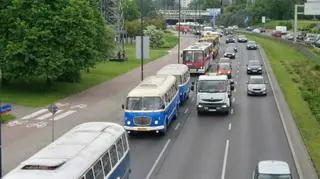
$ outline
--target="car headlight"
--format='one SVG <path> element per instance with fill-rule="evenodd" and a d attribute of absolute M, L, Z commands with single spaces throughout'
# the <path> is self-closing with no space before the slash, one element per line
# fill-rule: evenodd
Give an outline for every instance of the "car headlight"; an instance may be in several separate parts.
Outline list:
<path fill-rule="evenodd" d="M 199 109 L 200 108 L 204 107 L 202 105 L 198 105 Z"/>
<path fill-rule="evenodd" d="M 130 125 L 131 123 L 131 121 L 127 121 L 127 125 Z"/>
<path fill-rule="evenodd" d="M 155 120 L 154 123 L 156 125 L 158 125 L 158 120 Z"/>
<path fill-rule="evenodd" d="M 227 106 L 228 105 L 223 105 L 220 107 L 226 108 Z"/>
<path fill-rule="evenodd" d="M 266 87 L 263 87 L 262 90 L 265 91 L 266 89 Z"/>
<path fill-rule="evenodd" d="M 262 70 L 262 68 L 260 67 L 257 69 Z"/>

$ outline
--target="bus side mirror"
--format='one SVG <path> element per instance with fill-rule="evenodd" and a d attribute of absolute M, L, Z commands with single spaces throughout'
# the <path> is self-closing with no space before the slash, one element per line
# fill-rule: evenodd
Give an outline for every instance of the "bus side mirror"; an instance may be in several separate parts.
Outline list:
<path fill-rule="evenodd" d="M 124 108 L 124 104 L 123 103 L 121 107 L 122 107 L 123 110 Z"/>

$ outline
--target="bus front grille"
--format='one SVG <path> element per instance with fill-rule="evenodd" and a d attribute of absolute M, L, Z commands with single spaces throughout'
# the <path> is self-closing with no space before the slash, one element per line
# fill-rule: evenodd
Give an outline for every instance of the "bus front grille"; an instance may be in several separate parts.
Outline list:
<path fill-rule="evenodd" d="M 134 120 L 134 124 L 138 126 L 149 126 L 151 123 L 151 118 L 149 117 L 139 116 L 141 117 L 135 117 Z"/>

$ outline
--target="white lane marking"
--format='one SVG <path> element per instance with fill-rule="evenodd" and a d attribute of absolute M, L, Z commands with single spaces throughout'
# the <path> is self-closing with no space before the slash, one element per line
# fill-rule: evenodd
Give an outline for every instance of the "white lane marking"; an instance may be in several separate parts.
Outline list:
<path fill-rule="evenodd" d="M 230 112 L 232 116 L 233 113 L 234 115 L 234 109 L 232 108 Z"/>
<path fill-rule="evenodd" d="M 28 120 L 14 120 L 16 121 L 11 121 L 6 125 L 11 127 L 24 124 L 28 122 Z"/>
<path fill-rule="evenodd" d="M 61 107 L 67 106 L 71 104 L 67 103 L 56 103 L 56 106 Z"/>
<path fill-rule="evenodd" d="M 187 113 L 189 109 L 187 107 L 186 110 L 184 111 L 185 115 Z"/>
<path fill-rule="evenodd" d="M 230 123 L 229 122 L 228 129 L 230 132 L 231 130 L 232 124 Z"/>
<path fill-rule="evenodd" d="M 82 109 L 87 107 L 87 104 L 81 104 L 77 105 L 74 105 L 69 108 L 73 109 L 77 109 L 75 108 Z"/>
<path fill-rule="evenodd" d="M 34 127 L 38 128 L 42 128 L 47 126 L 47 122 L 41 121 L 40 122 L 34 123 L 30 123 L 25 126 L 28 128 Z"/>
<path fill-rule="evenodd" d="M 273 92 L 273 94 L 275 101 L 280 117 L 288 142 L 290 148 L 294 161 L 298 174 L 300 178 L 303 178 L 302 171 L 299 163 L 298 160 L 297 156 L 293 147 L 292 140 L 287 128 L 286 124 L 284 120 L 284 117 L 282 113 L 278 99 L 275 93 L 274 87 L 269 74 L 264 57 L 261 53 L 261 48 L 259 48 L 259 53 L 262 59 L 265 69 L 268 80 L 270 82 L 270 86 Z"/>
<path fill-rule="evenodd" d="M 236 88 L 234 88 L 234 92 L 236 92 Z"/>
<path fill-rule="evenodd" d="M 226 140 L 226 143 L 224 157 L 223 164 L 222 168 L 221 179 L 225 179 L 225 175 L 227 162 L 228 155 L 229 149 L 229 140 Z"/>
<path fill-rule="evenodd" d="M 54 117 L 55 122 L 57 120 L 59 120 L 72 114 L 76 112 L 77 111 L 71 110 L 70 110 L 66 112 Z M 52 120 L 51 118 L 50 120 Z"/>
<path fill-rule="evenodd" d="M 238 79 L 238 73 L 236 76 L 236 79 Z"/>
<path fill-rule="evenodd" d="M 174 130 L 176 130 L 180 127 L 180 123 L 178 123 L 175 128 Z"/>
<path fill-rule="evenodd" d="M 232 98 L 232 103 L 236 102 L 235 101 L 235 97 Z"/>
<path fill-rule="evenodd" d="M 236 84 L 234 85 L 237 85 L 237 81 L 233 82 Z"/>
<path fill-rule="evenodd" d="M 52 113 L 47 113 L 45 114 L 40 116 L 34 119 L 39 120 L 43 120 L 48 118 L 52 116 Z M 62 112 L 62 110 L 59 110 L 55 113 L 57 114 Z"/>
<path fill-rule="evenodd" d="M 239 73 L 239 70 L 237 70 L 237 73 Z"/>
<path fill-rule="evenodd" d="M 150 179 L 152 174 L 153 173 L 161 158 L 167 148 L 171 141 L 171 139 L 168 139 L 166 143 L 160 153 L 152 167 L 148 174 L 147 173 L 146 179 Z"/>
<path fill-rule="evenodd" d="M 30 119 L 35 117 L 46 112 L 48 112 L 48 109 L 42 109 L 40 110 L 39 110 L 30 114 L 23 117 L 20 119 L 25 120 Z"/>

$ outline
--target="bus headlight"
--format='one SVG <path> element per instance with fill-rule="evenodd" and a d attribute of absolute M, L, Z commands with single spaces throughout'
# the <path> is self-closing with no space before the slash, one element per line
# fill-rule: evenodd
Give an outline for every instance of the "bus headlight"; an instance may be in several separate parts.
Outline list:
<path fill-rule="evenodd" d="M 158 120 L 155 120 L 154 123 L 156 125 L 158 125 Z"/>
<path fill-rule="evenodd" d="M 223 108 L 226 108 L 228 106 L 226 105 L 222 105 Z"/>
<path fill-rule="evenodd" d="M 130 125 L 131 123 L 131 121 L 127 121 L 127 125 Z"/>

